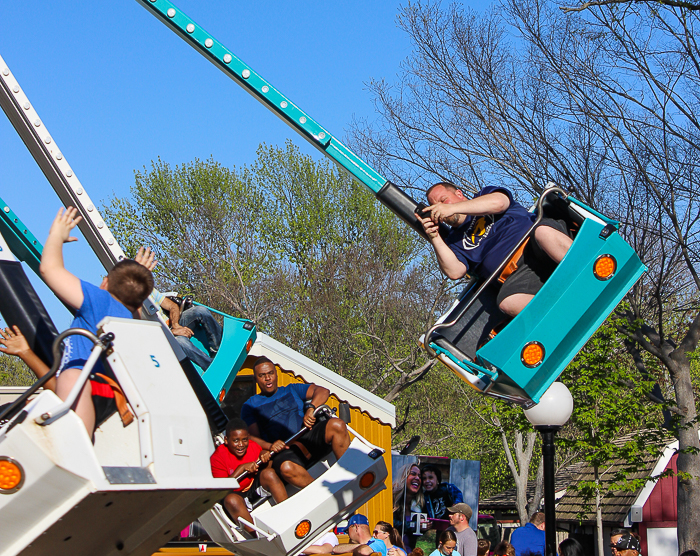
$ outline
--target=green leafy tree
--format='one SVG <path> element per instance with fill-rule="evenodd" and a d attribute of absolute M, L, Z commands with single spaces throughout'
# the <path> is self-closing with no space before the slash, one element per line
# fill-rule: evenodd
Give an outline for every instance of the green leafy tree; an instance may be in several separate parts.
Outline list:
<path fill-rule="evenodd" d="M 278 298 L 277 311 L 267 324 L 278 338 L 322 361 L 332 369 L 391 401 L 406 387 L 425 376 L 434 363 L 427 361 L 416 341 L 424 327 L 427 300 L 431 305 L 444 296 L 444 281 L 433 271 L 428 271 L 424 262 L 424 246 L 418 237 L 388 210 L 378 203 L 370 192 L 327 161 L 318 163 L 300 153 L 289 142 L 285 148 L 260 149 L 258 160 L 251 171 L 269 202 L 263 218 L 263 242 L 286 263 L 280 286 L 284 294 Z"/>
<path fill-rule="evenodd" d="M 35 382 L 36 378 L 26 365 L 21 360 L 11 356 L 0 354 L 0 386 L 30 386 Z"/>
<path fill-rule="evenodd" d="M 162 161 L 153 162 L 151 169 L 137 172 L 131 199 L 115 199 L 105 212 L 115 234 L 132 251 L 142 243 L 153 246 L 161 263 L 155 271 L 161 289 L 175 289 L 195 294 L 198 299 L 218 309 L 255 320 L 262 330 L 390 401 L 411 385 L 423 379 L 435 363 L 426 359 L 416 341 L 425 327 L 425 316 L 446 303 L 446 283 L 425 260 L 425 247 L 418 237 L 377 201 L 372 194 L 328 162 L 316 162 L 289 143 L 283 148 L 260 145 L 257 162 L 247 169 L 230 170 L 209 159 L 173 167 Z"/>
<path fill-rule="evenodd" d="M 200 301 L 254 321 L 264 321 L 270 309 L 267 289 L 263 287 L 278 259 L 264 247 L 261 238 L 263 203 L 261 193 L 252 182 L 246 170 L 229 169 L 212 160 L 200 160 L 174 167 L 160 159 L 152 163 L 151 168 L 136 172 L 132 198 L 115 199 L 105 209 L 105 218 L 126 251 L 132 254 L 143 244 L 152 246 L 160 263 L 154 272 L 161 288 L 173 288 L 185 293 L 195 293 Z"/>
<path fill-rule="evenodd" d="M 603 501 L 617 491 L 637 491 L 648 479 L 630 479 L 647 470 L 648 460 L 659 456 L 667 433 L 660 425 L 663 421 L 660 408 L 653 400 L 656 384 L 653 379 L 640 376 L 625 349 L 623 339 L 616 326 L 617 317 L 613 317 L 601 327 L 568 367 L 561 379 L 569 385 L 574 399 L 574 410 L 569 425 L 560 436 L 560 445 L 578 461 L 585 461 L 593 468 L 594 480 L 577 482 L 574 487 L 581 497 L 591 505 L 596 522 L 598 550 L 602 554 L 604 544 L 602 514 Z"/>

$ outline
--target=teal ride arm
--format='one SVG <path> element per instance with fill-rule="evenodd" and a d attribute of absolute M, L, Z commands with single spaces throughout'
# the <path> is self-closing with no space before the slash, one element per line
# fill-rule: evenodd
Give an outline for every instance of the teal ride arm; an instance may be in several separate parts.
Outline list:
<path fill-rule="evenodd" d="M 387 180 L 374 170 L 347 147 L 289 99 L 242 61 L 233 53 L 168 0 L 137 0 L 171 29 L 273 112 L 317 148 L 322 151 L 355 176 L 361 182 L 377 194 Z"/>
<path fill-rule="evenodd" d="M 232 52 L 191 19 L 168 0 L 136 0 L 140 3 L 178 35 L 252 95 L 314 146 L 338 164 L 371 190 L 379 200 L 424 238 L 427 239 L 422 226 L 415 215 L 418 203 L 371 167 L 351 150 L 241 60 Z"/>
<path fill-rule="evenodd" d="M 28 264 L 36 274 L 40 277 L 39 268 L 43 248 L 42 245 L 4 201 L 0 197 L 0 233 L 4 238 L 13 254 L 20 260 Z"/>

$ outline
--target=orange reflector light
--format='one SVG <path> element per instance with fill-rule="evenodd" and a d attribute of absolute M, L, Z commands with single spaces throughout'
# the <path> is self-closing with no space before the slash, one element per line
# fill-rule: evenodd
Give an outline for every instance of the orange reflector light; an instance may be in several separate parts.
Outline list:
<path fill-rule="evenodd" d="M 222 403 L 224 400 L 226 395 L 226 391 L 223 387 L 219 394 L 218 399 L 219 403 Z"/>
<path fill-rule="evenodd" d="M 252 349 L 253 342 L 252 338 L 248 340 L 246 344 L 246 352 L 250 352 L 251 347 Z"/>
<path fill-rule="evenodd" d="M 311 522 L 308 520 L 303 520 L 296 526 L 295 531 L 295 536 L 300 539 L 303 538 L 309 534 L 311 530 Z"/>
<path fill-rule="evenodd" d="M 524 365 L 528 367 L 533 368 L 541 364 L 544 358 L 545 352 L 543 345 L 539 342 L 533 341 L 526 344 L 521 353 L 521 360 Z"/>
<path fill-rule="evenodd" d="M 374 484 L 375 480 L 375 474 L 372 472 L 366 472 L 361 478 L 359 482 L 360 488 L 364 490 L 368 488 Z"/>
<path fill-rule="evenodd" d="M 616 270 L 616 260 L 612 255 L 606 254 L 597 258 L 594 264 L 593 271 L 596 278 L 600 280 L 608 280 L 613 276 Z"/>
<path fill-rule="evenodd" d="M 0 493 L 5 494 L 10 494 L 19 490 L 24 482 L 24 472 L 20 464 L 11 458 L 4 456 L 0 456 Z"/>

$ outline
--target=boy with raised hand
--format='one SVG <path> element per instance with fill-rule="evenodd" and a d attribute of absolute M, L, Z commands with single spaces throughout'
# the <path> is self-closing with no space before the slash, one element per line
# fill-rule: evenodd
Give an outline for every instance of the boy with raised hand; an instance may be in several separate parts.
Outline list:
<path fill-rule="evenodd" d="M 40 268 L 41 276 L 53 292 L 66 304 L 77 311 L 70 328 L 82 328 L 97 334 L 97 325 L 104 317 L 139 318 L 141 305 L 151 292 L 154 286 L 152 274 L 145 266 L 133 260 L 122 260 L 111 269 L 98 288 L 81 280 L 67 270 L 64 265 L 62 250 L 63 244 L 78 240 L 69 234 L 81 220 L 76 208 L 60 209 L 52 225 L 43 250 Z M 118 387 L 112 374 L 98 360 L 72 409 L 83 421 L 88 433 L 92 437 L 96 425 L 105 420 L 116 408 L 113 389 Z M 65 339 L 63 355 L 56 382 L 56 394 L 64 400 L 69 396 L 93 347 L 92 342 L 85 337 L 76 335 Z"/>
<path fill-rule="evenodd" d="M 210 459 L 213 478 L 239 478 L 244 473 L 248 474 L 244 477 L 239 479 L 239 488 L 228 494 L 223 501 L 225 507 L 231 517 L 237 521 L 240 517 L 252 524 L 252 518 L 250 514 L 252 506 L 250 499 L 260 496 L 259 486 L 271 493 L 275 501 L 279 503 L 287 498 L 287 493 L 283 483 L 269 463 L 271 456 L 271 451 L 263 450 L 260 445 L 250 438 L 247 425 L 242 419 L 238 418 L 229 421 L 226 427 L 224 443 L 217 448 Z M 245 525 L 246 530 L 252 533 L 252 529 Z M 258 460 L 262 461 L 262 465 L 258 464 Z"/>

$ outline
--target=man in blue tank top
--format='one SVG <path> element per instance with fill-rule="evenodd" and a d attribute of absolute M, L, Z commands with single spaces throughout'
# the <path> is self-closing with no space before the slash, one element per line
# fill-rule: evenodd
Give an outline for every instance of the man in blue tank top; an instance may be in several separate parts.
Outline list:
<path fill-rule="evenodd" d="M 515 200 L 509 190 L 501 187 L 489 186 L 479 191 L 474 198 L 468 200 L 454 184 L 447 182 L 439 182 L 428 189 L 427 196 L 430 206 L 418 215 L 434 250 L 440 267 L 448 278 L 457 280 L 469 273 L 487 278 L 497 270 L 500 265 L 531 227 L 535 217 Z M 534 296 L 566 253 L 572 242 L 564 222 L 545 218 L 538 225 L 521 255 L 516 259 L 517 269 L 505 278 L 497 299 L 500 310 L 510 316 L 516 316 Z M 439 222 L 447 223 L 452 229 L 444 239 L 439 233 Z"/>

